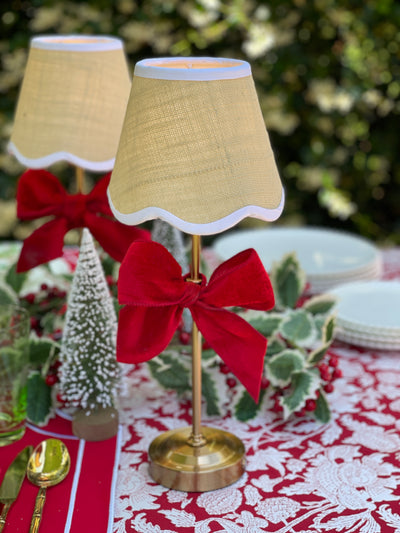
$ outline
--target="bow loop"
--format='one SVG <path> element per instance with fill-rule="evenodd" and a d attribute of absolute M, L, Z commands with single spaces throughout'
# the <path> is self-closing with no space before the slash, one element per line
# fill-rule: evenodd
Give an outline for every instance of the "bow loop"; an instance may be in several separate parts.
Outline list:
<path fill-rule="evenodd" d="M 223 307 L 237 305 L 251 308 L 269 310 L 274 304 L 272 286 L 259 258 L 254 250 L 245 251 L 218 267 L 207 286 L 206 279 L 202 274 L 200 284 L 187 281 L 188 275 L 182 277 L 181 268 L 171 254 L 160 244 L 153 242 L 136 242 L 131 245 L 121 265 L 118 284 L 119 302 L 126 305 L 121 309 L 117 338 L 117 359 L 122 362 L 136 363 L 146 361 L 157 355 L 166 348 L 178 326 L 185 306 L 189 308 L 195 322 L 207 342 L 220 356 L 247 389 L 254 400 L 258 400 L 264 359 L 268 341 L 243 319 Z"/>
<path fill-rule="evenodd" d="M 87 196 L 81 193 L 76 194 L 72 195 L 66 197 L 66 200 L 63 204 L 61 212 L 63 217 L 65 217 L 70 228 L 79 227 L 85 227 L 85 218 L 87 207 Z"/>
<path fill-rule="evenodd" d="M 63 242 L 65 233 L 71 229 L 87 227 L 107 253 L 117 261 L 122 261 L 126 251 L 131 243 L 136 239 L 149 240 L 150 236 L 148 231 L 124 225 L 114 219 L 109 206 L 106 193 L 110 177 L 110 173 L 102 177 L 90 193 L 86 195 L 81 193 L 69 195 L 56 177 L 46 170 L 30 170 L 23 173 L 19 181 L 17 191 L 17 216 L 22 220 L 32 220 L 48 216 L 53 216 L 51 220 L 34 231 L 24 242 L 17 265 L 17 271 L 22 272 L 61 256 L 63 252 Z M 49 232 L 46 236 L 44 229 Z"/>

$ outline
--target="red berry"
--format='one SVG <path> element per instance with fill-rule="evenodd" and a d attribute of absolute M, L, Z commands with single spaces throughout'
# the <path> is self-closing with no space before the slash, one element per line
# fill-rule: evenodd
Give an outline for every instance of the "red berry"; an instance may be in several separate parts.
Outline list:
<path fill-rule="evenodd" d="M 320 396 L 320 390 L 319 389 L 315 391 L 316 396 L 317 400 Z"/>
<path fill-rule="evenodd" d="M 300 417 L 301 417 L 305 416 L 306 412 L 306 409 L 303 407 L 302 409 L 295 412 L 295 416 Z"/>
<path fill-rule="evenodd" d="M 33 293 L 28 293 L 28 294 L 24 296 L 24 298 L 29 304 L 33 304 L 35 300 L 35 294 Z"/>
<path fill-rule="evenodd" d="M 51 365 L 50 369 L 55 372 L 58 370 L 58 369 L 62 364 L 60 360 L 55 360 L 57 361 L 54 361 Z"/>
<path fill-rule="evenodd" d="M 203 340 L 202 346 L 202 350 L 207 350 L 211 349 L 211 347 L 207 341 L 205 340 Z"/>
<path fill-rule="evenodd" d="M 106 277 L 106 281 L 109 286 L 113 286 L 115 283 L 115 281 L 112 275 L 107 275 Z"/>
<path fill-rule="evenodd" d="M 31 328 L 35 329 L 36 328 L 39 326 L 40 322 L 38 318 L 33 316 L 31 317 L 30 318 L 30 322 Z"/>
<path fill-rule="evenodd" d="M 42 283 L 40 287 L 41 290 L 46 291 L 48 290 L 48 285 L 46 283 Z"/>
<path fill-rule="evenodd" d="M 327 382 L 331 381 L 332 377 L 330 372 L 329 371 L 321 373 L 321 376 L 322 380 Z"/>
<path fill-rule="evenodd" d="M 61 316 L 65 314 L 67 310 L 67 305 L 65 302 L 57 312 L 57 314 Z"/>
<path fill-rule="evenodd" d="M 226 374 L 225 375 L 230 373 L 230 369 L 225 363 L 221 363 L 220 366 L 220 370 L 222 374 Z"/>
<path fill-rule="evenodd" d="M 51 373 L 46 375 L 45 381 L 48 386 L 53 386 L 58 382 L 58 378 L 56 374 Z"/>
<path fill-rule="evenodd" d="M 335 368 L 332 374 L 332 378 L 335 379 L 341 378 L 343 375 L 343 373 L 341 369 L 339 368 Z"/>
<path fill-rule="evenodd" d="M 325 363 L 322 363 L 318 366 L 321 378 L 325 381 L 330 381 L 331 378 L 329 370 L 329 366 Z"/>
<path fill-rule="evenodd" d="M 328 383 L 324 385 L 324 391 L 328 393 L 329 393 L 333 392 L 334 388 L 334 387 L 332 383 Z"/>
<path fill-rule="evenodd" d="M 313 399 L 307 399 L 306 402 L 305 407 L 306 411 L 315 411 L 317 404 L 315 400 Z"/>
<path fill-rule="evenodd" d="M 235 378 L 231 377 L 226 380 L 226 382 L 229 388 L 232 388 L 236 386 L 237 382 L 237 380 Z"/>
<path fill-rule="evenodd" d="M 261 389 L 266 389 L 269 387 L 270 383 L 270 382 L 264 375 L 261 380 Z"/>
<path fill-rule="evenodd" d="M 191 339 L 191 337 L 190 333 L 183 331 L 181 333 L 180 331 L 179 338 L 180 342 L 185 345 L 188 345 Z"/>
<path fill-rule="evenodd" d="M 329 359 L 329 365 L 332 367 L 337 367 L 339 363 L 339 360 L 337 356 L 336 355 L 332 355 Z"/>

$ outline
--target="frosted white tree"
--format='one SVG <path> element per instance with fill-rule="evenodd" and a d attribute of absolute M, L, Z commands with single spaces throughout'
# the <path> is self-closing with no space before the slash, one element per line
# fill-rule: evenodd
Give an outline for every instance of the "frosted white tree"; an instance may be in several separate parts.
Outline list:
<path fill-rule="evenodd" d="M 162 220 L 156 219 L 153 224 L 152 235 L 152 240 L 161 244 L 166 248 L 180 265 L 182 269 L 183 274 L 189 273 L 189 264 L 187 259 L 186 250 L 182 234 L 179 230 Z M 184 308 L 183 317 L 183 329 L 188 332 L 191 331 L 192 323 L 192 318 L 189 310 Z"/>
<path fill-rule="evenodd" d="M 119 381 L 120 372 L 116 357 L 116 343 L 117 317 L 104 273 L 89 230 L 85 228 L 82 235 L 79 257 L 70 291 L 60 354 L 61 366 L 59 388 L 66 405 L 78 407 L 89 413 L 100 408 L 114 407 Z"/>

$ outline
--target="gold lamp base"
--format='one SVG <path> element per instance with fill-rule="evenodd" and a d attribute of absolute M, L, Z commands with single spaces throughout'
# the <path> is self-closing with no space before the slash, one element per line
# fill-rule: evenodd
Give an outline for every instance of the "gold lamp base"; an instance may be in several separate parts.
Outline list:
<path fill-rule="evenodd" d="M 202 442 L 199 446 L 191 444 L 192 427 L 185 427 L 176 430 L 172 430 L 161 434 L 153 440 L 149 448 L 150 468 L 150 474 L 154 480 L 162 485 L 172 489 L 190 492 L 205 492 L 225 487 L 237 481 L 244 472 L 245 462 L 245 450 L 242 441 L 234 435 L 223 430 L 207 427 L 201 427 Z"/>

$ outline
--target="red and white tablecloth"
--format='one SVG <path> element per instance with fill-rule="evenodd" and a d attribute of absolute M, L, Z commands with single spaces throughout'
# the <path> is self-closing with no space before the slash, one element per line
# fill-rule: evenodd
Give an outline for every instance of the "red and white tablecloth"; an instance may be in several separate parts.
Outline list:
<path fill-rule="evenodd" d="M 244 424 L 231 417 L 217 418 L 203 417 L 203 424 L 228 430 L 241 438 L 246 447 L 247 467 L 241 479 L 229 487 L 207 493 L 186 493 L 168 489 L 153 482 L 149 475 L 147 451 L 150 443 L 160 432 L 191 424 L 189 406 L 180 403 L 174 392 L 166 392 L 150 378 L 146 365 L 132 367 L 126 381 L 128 391 L 121 401 L 122 442 L 119 470 L 116 486 L 113 533 L 161 533 L 256 532 L 302 533 L 321 532 L 400 533 L 400 352 L 376 351 L 362 349 L 343 343 L 335 343 L 330 351 L 339 357 L 343 377 L 335 382 L 335 391 L 328 396 L 333 414 L 331 423 L 322 426 L 307 418 L 294 418 L 285 422 L 269 408 L 253 420 Z M 384 253 L 384 275 L 386 279 L 400 278 L 400 249 Z"/>

